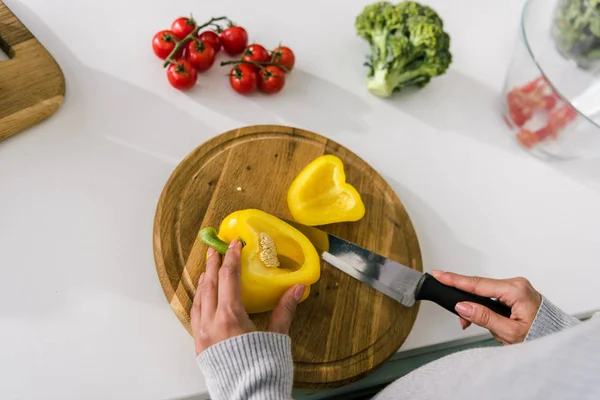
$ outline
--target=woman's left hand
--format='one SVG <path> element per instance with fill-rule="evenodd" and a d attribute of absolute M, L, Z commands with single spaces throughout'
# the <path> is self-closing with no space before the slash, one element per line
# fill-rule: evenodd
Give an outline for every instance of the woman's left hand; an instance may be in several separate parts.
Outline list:
<path fill-rule="evenodd" d="M 191 324 L 197 355 L 209 347 L 220 342 L 239 335 L 256 331 L 256 327 L 247 315 L 241 300 L 240 263 L 241 245 L 238 240 L 232 241 L 221 265 L 221 257 L 213 248 L 209 249 L 206 271 L 200 276 L 191 311 Z M 304 285 L 300 284 L 289 288 L 282 296 L 277 306 L 272 313 L 268 331 L 283 334 L 287 334 L 295 313 L 296 307 L 304 292 Z"/>
<path fill-rule="evenodd" d="M 503 344 L 512 344 L 519 343 L 524 341 L 535 319 L 542 302 L 542 296 L 527 279 L 521 277 L 506 279 L 496 279 L 467 276 L 441 271 L 432 271 L 434 277 L 444 284 L 479 296 L 495 298 L 511 308 L 511 317 L 507 318 L 496 313 L 486 307 L 476 303 L 461 302 L 456 305 L 456 310 L 460 317 L 461 326 L 465 329 L 473 323 L 482 327 L 487 328 L 494 337 Z"/>

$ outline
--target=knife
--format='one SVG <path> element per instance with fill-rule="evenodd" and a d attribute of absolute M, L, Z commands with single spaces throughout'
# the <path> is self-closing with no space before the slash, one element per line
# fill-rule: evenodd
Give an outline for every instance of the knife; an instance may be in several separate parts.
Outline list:
<path fill-rule="evenodd" d="M 355 244 L 316 228 L 303 225 L 296 222 L 284 220 L 304 234 L 314 245 L 322 260 L 363 283 L 392 298 L 407 307 L 411 307 L 419 300 L 431 301 L 451 312 L 458 315 L 455 309 L 456 304 L 460 302 L 471 302 L 480 304 L 505 317 L 511 317 L 511 308 L 493 299 L 480 296 L 452 287 L 443 284 L 427 273 L 422 273 Z"/>

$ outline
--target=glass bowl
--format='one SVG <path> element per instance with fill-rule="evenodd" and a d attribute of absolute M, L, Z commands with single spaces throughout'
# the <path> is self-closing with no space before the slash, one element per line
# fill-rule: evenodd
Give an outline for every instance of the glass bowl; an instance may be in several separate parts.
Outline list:
<path fill-rule="evenodd" d="M 600 11 L 593 6 L 597 2 L 586 0 L 528 0 L 523 9 L 520 33 L 512 56 L 502 92 L 504 119 L 509 127 L 511 134 L 521 146 L 533 154 L 545 159 L 572 159 L 600 156 Z"/>

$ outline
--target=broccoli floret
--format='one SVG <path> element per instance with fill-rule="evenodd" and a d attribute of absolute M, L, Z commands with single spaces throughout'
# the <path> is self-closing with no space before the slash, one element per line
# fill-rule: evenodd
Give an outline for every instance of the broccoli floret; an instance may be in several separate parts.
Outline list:
<path fill-rule="evenodd" d="M 449 50 L 451 37 L 443 30 L 443 21 L 433 9 L 413 1 L 405 1 L 395 5 L 388 2 L 378 2 L 366 6 L 361 14 L 356 18 L 355 25 L 358 35 L 369 42 L 371 49 L 368 63 L 369 69 L 367 83 L 368 89 L 377 96 L 387 97 L 407 86 L 424 87 L 433 77 L 444 74 L 453 60 Z"/>
<path fill-rule="evenodd" d="M 561 0 L 556 8 L 552 33 L 558 47 L 561 52 L 578 63 L 582 67 L 586 68 L 600 60 L 600 0 Z"/>

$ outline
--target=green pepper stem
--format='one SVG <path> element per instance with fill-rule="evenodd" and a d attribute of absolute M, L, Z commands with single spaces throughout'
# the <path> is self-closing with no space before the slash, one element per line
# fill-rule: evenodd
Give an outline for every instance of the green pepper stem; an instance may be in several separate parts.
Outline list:
<path fill-rule="evenodd" d="M 215 250 L 222 255 L 225 255 L 230 245 L 219 238 L 215 229 L 211 227 L 205 227 L 200 231 L 199 236 L 200 240 L 207 245 Z M 239 240 L 243 248 L 247 243 L 239 236 Z"/>
<path fill-rule="evenodd" d="M 214 228 L 210 227 L 204 227 L 200 232 L 199 237 L 201 241 L 217 251 L 219 253 L 222 255 L 225 255 L 227 251 L 229 245 L 218 237 L 217 233 Z"/>

